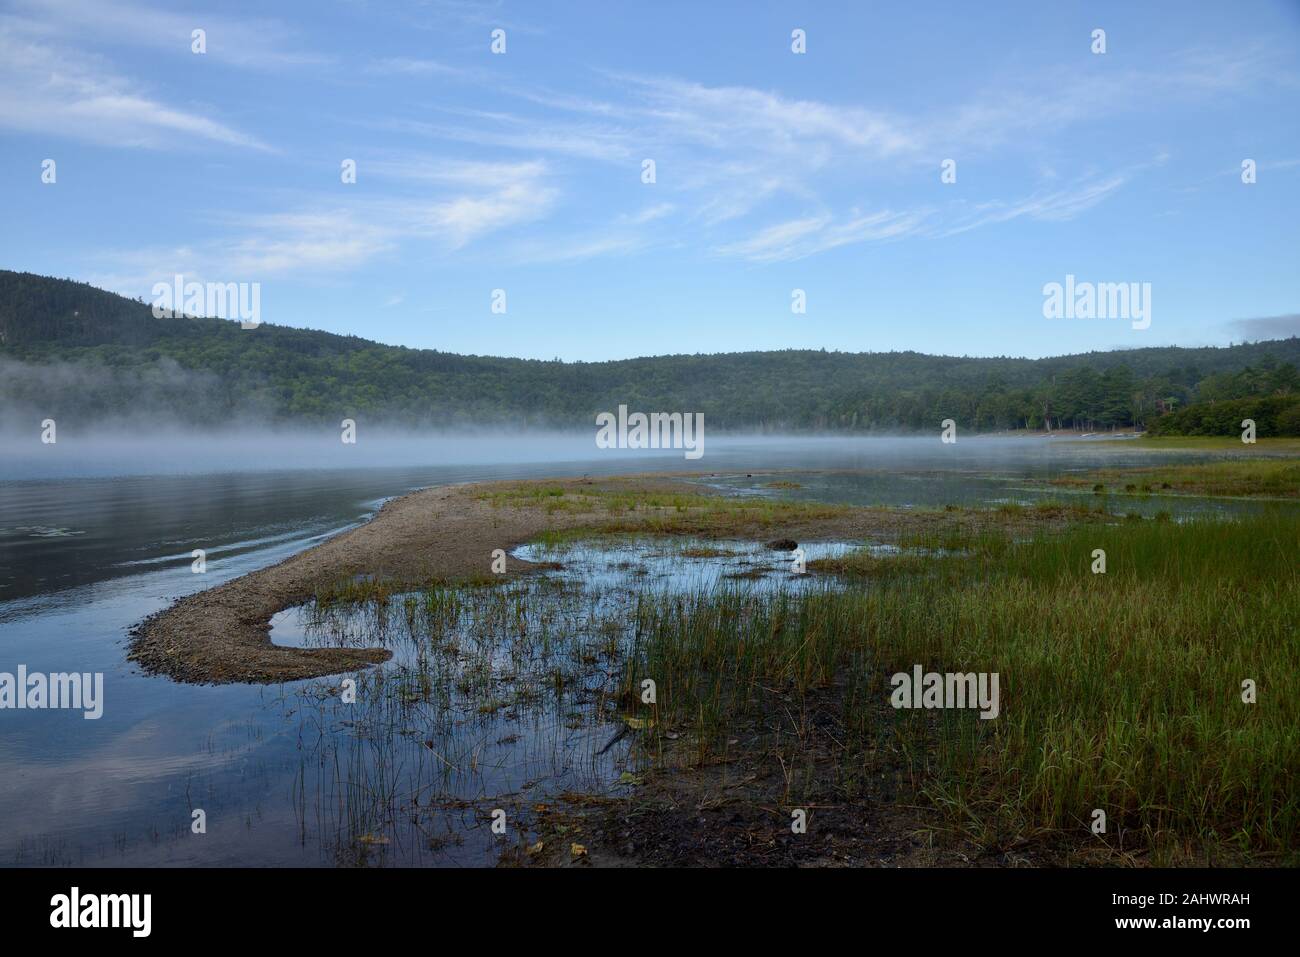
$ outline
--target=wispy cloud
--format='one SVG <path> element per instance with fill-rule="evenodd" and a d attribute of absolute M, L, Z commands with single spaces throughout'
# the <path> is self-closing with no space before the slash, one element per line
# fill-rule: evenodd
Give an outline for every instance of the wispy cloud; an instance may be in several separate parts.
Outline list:
<path fill-rule="evenodd" d="M 784 97 L 776 93 L 738 86 L 710 86 L 671 78 L 617 75 L 641 100 L 639 112 L 669 126 L 677 137 L 713 148 L 732 148 L 741 143 L 752 150 L 799 154 L 816 153 L 820 144 L 832 144 L 857 150 L 860 156 L 890 157 L 914 150 L 918 144 L 914 136 L 898 120 L 885 113 L 860 107 L 839 106 L 813 100 Z"/>
<path fill-rule="evenodd" d="M 1126 172 L 1100 179 L 1083 181 L 1066 188 L 1036 192 L 1025 198 L 1012 201 L 990 201 L 974 205 L 968 213 L 956 215 L 954 223 L 939 230 L 936 235 L 948 236 L 958 234 L 992 224 L 1003 223 L 1022 218 L 1051 222 L 1061 222 L 1073 219 L 1104 201 L 1128 182 L 1131 177 Z"/>
<path fill-rule="evenodd" d="M 166 104 L 108 68 L 98 58 L 78 54 L 22 38 L 10 31 L 0 31 L 0 126 L 82 139 L 106 145 L 128 147 L 173 148 L 212 142 L 266 151 L 272 147 L 214 118 Z"/>
<path fill-rule="evenodd" d="M 506 28 L 513 32 L 536 35 L 545 32 L 536 26 L 514 18 L 507 10 L 504 0 L 413 0 L 408 4 L 393 4 L 396 14 L 408 25 L 421 29 L 445 28 L 450 22 L 459 26 L 476 27 Z"/>
<path fill-rule="evenodd" d="M 266 70 L 331 63 L 333 57 L 294 47 L 295 31 L 275 19 L 259 17 L 243 19 L 209 11 L 181 12 L 114 0 L 18 0 L 26 29 L 92 48 L 109 40 L 116 45 L 145 48 L 182 57 L 192 57 L 191 36 L 195 28 L 206 31 L 206 56 L 216 61 L 251 69 Z"/>
<path fill-rule="evenodd" d="M 228 237 L 209 239 L 199 243 L 107 251 L 99 257 L 102 265 L 89 276 L 93 284 L 131 296 L 148 296 L 154 283 L 169 281 L 176 273 L 196 282 L 256 282 L 310 275 L 329 276 L 355 269 L 378 255 L 394 250 L 397 238 L 395 230 L 369 223 L 353 209 L 334 208 L 243 217 L 226 224 L 235 227 Z"/>
<path fill-rule="evenodd" d="M 451 249 L 461 248 L 483 235 L 506 227 L 538 218 L 551 206 L 558 192 L 553 188 L 531 183 L 511 183 L 489 194 L 478 196 L 462 196 L 407 211 L 415 231 L 447 243 Z"/>
<path fill-rule="evenodd" d="M 464 76 L 466 71 L 429 59 L 405 57 L 388 57 L 375 60 L 367 68 L 367 72 L 380 75 L 417 76 L 443 75 L 448 76 Z"/>
<path fill-rule="evenodd" d="M 542 160 L 533 160 L 509 162 L 460 160 L 408 153 L 365 161 L 364 170 L 366 174 L 399 180 L 485 189 L 498 189 L 513 183 L 536 182 L 549 173 L 547 165 Z"/>
<path fill-rule="evenodd" d="M 673 213 L 676 208 L 675 204 L 666 202 L 649 205 L 645 207 L 638 212 L 620 217 L 620 222 L 632 225 L 642 225 L 665 217 Z"/>
<path fill-rule="evenodd" d="M 538 160 L 515 162 L 475 162 L 416 155 L 376 160 L 365 167 L 381 178 L 387 178 L 418 186 L 444 189 L 444 195 L 432 198 L 422 194 L 411 198 L 387 197 L 371 203 L 368 212 L 374 220 L 389 224 L 396 233 L 431 239 L 454 251 L 491 232 L 539 219 L 551 210 L 561 191 L 551 183 L 551 171 L 545 162 Z"/>
<path fill-rule="evenodd" d="M 625 255 L 645 249 L 650 243 L 646 236 L 623 231 L 599 235 L 568 237 L 551 237 L 544 240 L 528 240 L 517 242 L 502 251 L 502 261 L 511 264 L 531 265 L 579 262 L 601 257 Z"/>
<path fill-rule="evenodd" d="M 597 125 L 550 121 L 508 113 L 464 110 L 460 111 L 444 110 L 451 118 L 443 122 L 398 118 L 392 118 L 374 123 L 377 128 L 391 132 L 412 134 L 433 140 L 457 142 L 496 149 L 507 149 L 533 154 L 549 154 L 608 162 L 626 162 L 634 158 L 637 139 L 626 131 Z"/>
<path fill-rule="evenodd" d="M 841 220 L 825 215 L 785 221 L 764 228 L 750 238 L 718 247 L 716 251 L 722 255 L 762 263 L 797 260 L 849 244 L 897 239 L 918 233 L 924 222 L 925 214 L 917 212 L 896 213 L 886 210 L 868 214 L 854 214 Z"/>
<path fill-rule="evenodd" d="M 1178 58 L 1174 69 L 1158 73 L 1133 69 L 1093 75 L 1063 73 L 977 91 L 953 105 L 911 115 L 860 105 L 837 104 L 736 85 L 712 86 L 677 78 L 596 71 L 607 95 L 574 96 L 547 90 L 503 90 L 545 109 L 540 116 L 484 114 L 473 128 L 429 124 L 423 132 L 493 147 L 567 154 L 621 163 L 646 157 L 657 160 L 661 185 L 704 227 L 714 230 L 757 214 L 778 196 L 802 202 L 811 211 L 761 226 L 746 237 L 712 242 L 714 252 L 763 262 L 799 258 L 847 244 L 912 236 L 940 237 L 1022 219 L 1044 222 L 1070 221 L 1106 201 L 1131 181 L 1140 168 L 1087 174 L 1066 185 L 1054 164 L 1044 166 L 1043 185 L 1026 196 L 957 203 L 939 217 L 930 210 L 826 213 L 847 179 L 912 175 L 949 155 L 976 156 L 1001 150 L 1008 142 L 1030 143 L 1066 128 L 1121 111 L 1145 109 L 1160 101 L 1237 93 L 1262 80 L 1260 70 L 1241 54 L 1192 52 Z M 564 116 L 582 116 L 580 125 Z"/>
<path fill-rule="evenodd" d="M 317 273 L 355 268 L 374 256 L 393 248 L 396 237 L 393 230 L 373 222 L 353 209 L 337 209 L 273 214 L 250 217 L 242 221 L 241 230 L 245 237 L 211 250 L 213 261 L 200 268 L 205 272 L 230 277 L 282 277 L 299 273 Z"/>
<path fill-rule="evenodd" d="M 199 281 L 253 281 L 309 275 L 328 276 L 353 270 L 382 255 L 394 253 L 410 243 L 427 243 L 444 253 L 462 249 L 487 235 L 544 217 L 553 205 L 559 190 L 546 181 L 547 169 L 544 163 L 482 164 L 426 161 L 421 167 L 411 163 L 393 163 L 388 172 L 443 187 L 436 195 L 407 196 L 385 193 L 325 205 L 315 202 L 275 212 L 246 215 L 218 214 L 212 221 L 223 238 L 179 246 L 105 254 L 106 267 L 96 275 L 103 285 L 131 295 L 141 295 L 155 282 L 181 272 Z"/>

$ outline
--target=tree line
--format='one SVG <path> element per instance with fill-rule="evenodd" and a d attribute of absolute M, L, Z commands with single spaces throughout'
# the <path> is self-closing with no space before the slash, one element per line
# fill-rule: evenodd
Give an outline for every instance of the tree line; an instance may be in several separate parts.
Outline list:
<path fill-rule="evenodd" d="M 1216 348 L 1151 348 L 1036 359 L 933 356 L 914 352 L 860 353 L 808 350 L 662 356 L 606 362 L 565 362 L 462 355 L 378 344 L 361 338 L 264 324 L 254 331 L 214 318 L 154 318 L 147 304 L 72 281 L 0 270 L 0 415 L 30 409 L 83 420 L 162 411 L 186 423 L 215 426 L 253 415 L 271 423 L 367 416 L 400 425 L 461 426 L 491 424 L 566 428 L 591 425 L 596 414 L 624 404 L 633 410 L 703 412 L 710 428 L 719 430 L 871 432 L 933 430 L 947 417 L 969 430 L 1043 429 L 1096 431 L 1147 428 L 1164 433 L 1233 434 L 1244 416 L 1257 419 L 1259 435 L 1297 434 L 1300 338 Z"/>

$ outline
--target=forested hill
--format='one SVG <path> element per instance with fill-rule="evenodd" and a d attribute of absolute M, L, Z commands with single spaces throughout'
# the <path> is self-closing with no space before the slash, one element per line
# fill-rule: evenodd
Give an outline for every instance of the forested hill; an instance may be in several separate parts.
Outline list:
<path fill-rule="evenodd" d="M 401 424 L 456 425 L 490 423 L 567 427 L 590 426 L 595 414 L 624 404 L 634 411 L 702 411 L 712 429 L 882 430 L 935 429 L 944 417 L 981 430 L 1009 428 L 1076 425 L 1090 430 L 1147 423 L 1168 411 L 1195 403 L 1297 394 L 1300 338 L 1220 348 L 1152 348 L 1039 359 L 943 357 L 907 352 L 861 354 L 805 350 L 670 356 L 592 363 L 481 357 L 382 345 L 357 337 L 264 324 L 247 331 L 234 322 L 207 318 L 154 319 L 149 305 L 68 280 L 0 270 L 0 419 L 33 411 L 79 422 L 162 410 L 186 423 L 226 424 L 248 415 L 275 421 L 368 415 Z"/>

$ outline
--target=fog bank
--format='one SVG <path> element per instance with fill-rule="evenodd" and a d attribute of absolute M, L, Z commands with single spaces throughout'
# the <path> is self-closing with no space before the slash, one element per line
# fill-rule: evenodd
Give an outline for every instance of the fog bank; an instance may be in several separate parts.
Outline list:
<path fill-rule="evenodd" d="M 1060 441 L 1037 436 L 968 436 L 949 446 L 937 434 L 925 436 L 794 436 L 705 434 L 702 458 L 687 459 L 682 449 L 601 449 L 595 443 L 595 428 L 585 432 L 480 430 L 445 432 L 357 428 L 355 444 L 344 444 L 339 430 L 306 426 L 292 429 L 203 432 L 190 430 L 125 428 L 70 434 L 59 430 L 55 443 L 43 443 L 38 422 L 25 432 L 0 433 L 0 479 L 14 480 L 141 475 L 172 475 L 281 470 L 335 470 L 465 465 L 568 464 L 562 474 L 581 474 L 592 466 L 607 474 L 616 463 L 620 471 L 657 470 L 710 471 L 730 468 L 987 468 L 1009 458 L 1045 455 Z"/>

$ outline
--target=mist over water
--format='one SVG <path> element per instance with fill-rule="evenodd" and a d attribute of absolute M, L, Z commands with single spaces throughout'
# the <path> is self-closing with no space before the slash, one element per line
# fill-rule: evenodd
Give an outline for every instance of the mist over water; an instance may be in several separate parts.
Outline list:
<path fill-rule="evenodd" d="M 303 469 L 334 470 L 477 464 L 499 464 L 577 460 L 590 457 L 595 449 L 592 436 L 569 433 L 477 430 L 473 432 L 421 432 L 366 428 L 364 421 L 358 426 L 356 444 L 344 444 L 340 429 L 306 428 L 206 432 L 187 430 L 110 429 L 81 434 L 59 431 L 56 444 L 43 444 L 35 424 L 29 434 L 0 434 L 0 478 L 87 477 L 190 474 Z"/>
<path fill-rule="evenodd" d="M 59 429 L 56 443 L 42 443 L 37 420 L 27 432 L 0 432 L 0 481 L 51 478 L 91 478 L 285 470 L 339 470 L 573 462 L 574 468 L 601 468 L 616 462 L 629 469 L 676 467 L 684 471 L 704 471 L 736 464 L 739 455 L 750 468 L 807 468 L 831 460 L 847 468 L 964 467 L 1051 457 L 1051 447 L 1061 448 L 1059 441 L 1041 437 L 972 436 L 944 446 L 936 435 L 888 436 L 705 434 L 703 458 L 686 460 L 683 449 L 598 449 L 595 443 L 595 426 L 588 431 L 516 431 L 484 428 L 460 431 L 418 431 L 358 425 L 356 444 L 341 442 L 341 428 L 307 427 L 207 432 L 174 428 L 110 428 L 81 433 Z"/>

